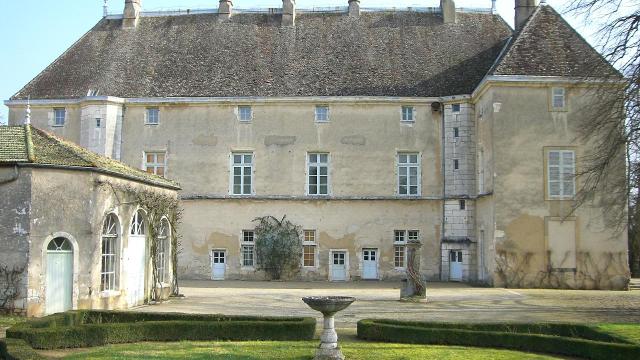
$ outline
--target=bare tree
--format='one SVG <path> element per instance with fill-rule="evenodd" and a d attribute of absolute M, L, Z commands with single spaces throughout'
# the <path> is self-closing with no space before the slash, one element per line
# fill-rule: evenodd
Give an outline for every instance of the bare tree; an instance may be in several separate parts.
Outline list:
<path fill-rule="evenodd" d="M 630 249 L 638 249 L 640 214 L 638 207 L 640 184 L 640 21 L 640 0 L 571 0 L 567 7 L 567 13 L 582 17 L 586 23 L 599 26 L 598 38 L 599 42 L 598 47 L 605 59 L 617 69 L 619 73 L 606 72 L 601 66 L 594 66 L 593 73 L 586 80 L 598 85 L 591 87 L 595 101 L 582 109 L 581 120 L 578 131 L 580 141 L 591 145 L 581 160 L 581 169 L 577 175 L 581 183 L 577 198 L 576 207 L 594 199 L 596 191 L 604 191 L 605 196 L 598 197 L 607 210 L 608 222 L 613 222 L 623 228 L 629 224 Z M 631 252 L 630 261 L 639 267 L 637 255 Z M 620 164 L 627 164 L 625 169 Z"/>

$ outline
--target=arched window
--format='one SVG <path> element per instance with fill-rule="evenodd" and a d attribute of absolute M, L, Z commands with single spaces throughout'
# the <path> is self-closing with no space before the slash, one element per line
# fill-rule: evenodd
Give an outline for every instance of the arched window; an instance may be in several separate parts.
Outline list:
<path fill-rule="evenodd" d="M 167 249 L 169 248 L 170 230 L 170 224 L 166 219 L 162 219 L 160 226 L 160 231 L 158 235 L 158 245 L 157 252 L 158 250 L 157 264 L 158 282 L 165 282 L 166 268 Z"/>
<path fill-rule="evenodd" d="M 58 237 L 50 241 L 47 247 L 47 250 L 50 251 L 64 252 L 73 251 L 73 249 L 71 244 L 68 239 L 62 237 Z"/>
<path fill-rule="evenodd" d="M 145 235 L 145 233 L 144 212 L 142 210 L 138 210 L 135 214 L 132 220 L 131 229 L 130 235 L 134 235 Z"/>
<path fill-rule="evenodd" d="M 102 233 L 101 269 L 101 291 L 116 290 L 117 286 L 118 250 L 119 242 L 118 219 L 115 214 L 109 214 L 106 218 L 104 222 Z"/>

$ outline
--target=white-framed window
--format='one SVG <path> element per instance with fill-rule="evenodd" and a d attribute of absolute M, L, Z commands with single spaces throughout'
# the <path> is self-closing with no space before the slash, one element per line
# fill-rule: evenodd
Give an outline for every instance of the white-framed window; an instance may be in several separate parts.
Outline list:
<path fill-rule="evenodd" d="M 109 214 L 105 219 L 103 226 L 102 237 L 101 260 L 101 291 L 113 291 L 117 290 L 117 278 L 119 235 L 119 222 L 117 216 L 114 214 Z"/>
<path fill-rule="evenodd" d="M 404 122 L 414 122 L 415 120 L 415 108 L 412 106 L 402 106 L 402 116 L 401 120 Z"/>
<path fill-rule="evenodd" d="M 575 151 L 571 150 L 549 150 L 547 153 L 547 181 L 548 197 L 553 199 L 564 198 L 571 198 L 575 196 Z"/>
<path fill-rule="evenodd" d="M 145 152 L 145 159 L 144 168 L 147 173 L 154 174 L 160 176 L 165 176 L 166 172 L 166 152 Z"/>
<path fill-rule="evenodd" d="M 307 160 L 308 180 L 307 195 L 329 195 L 329 153 L 308 153 Z"/>
<path fill-rule="evenodd" d="M 232 153 L 231 160 L 232 171 L 231 172 L 231 183 L 232 181 L 231 192 L 232 195 L 253 195 L 253 153 L 239 152 L 237 153 Z"/>
<path fill-rule="evenodd" d="M 167 261 L 167 249 L 169 248 L 170 234 L 170 225 L 166 219 L 162 219 L 160 225 L 160 230 L 158 235 L 157 252 L 157 265 L 156 263 L 157 271 L 157 279 L 159 283 L 164 283 L 166 279 L 166 275 L 167 271 L 166 267 Z"/>
<path fill-rule="evenodd" d="M 416 196 L 420 195 L 420 182 L 421 172 L 419 160 L 420 157 L 418 153 L 398 153 L 397 158 L 398 189 L 398 195 L 403 196 Z"/>
<path fill-rule="evenodd" d="M 315 121 L 318 122 L 329 122 L 330 119 L 329 114 L 329 106 L 325 105 L 317 105 L 315 108 Z"/>
<path fill-rule="evenodd" d="M 54 126 L 64 126 L 66 121 L 66 109 L 64 108 L 54 108 Z"/>
<path fill-rule="evenodd" d="M 406 266 L 406 252 L 407 234 L 407 230 L 394 230 L 394 267 L 398 269 L 404 269 Z"/>
<path fill-rule="evenodd" d="M 316 230 L 304 230 L 303 235 L 304 236 L 303 241 L 303 267 L 316 267 L 316 245 L 317 247 L 316 238 Z"/>
<path fill-rule="evenodd" d="M 253 116 L 252 107 L 248 105 L 241 105 L 237 107 L 238 113 L 238 117 L 239 121 L 244 122 L 251 122 L 253 118 Z"/>
<path fill-rule="evenodd" d="M 551 93 L 552 109 L 557 110 L 564 110 L 566 107 L 566 92 L 565 88 L 559 87 L 555 87 L 551 89 L 552 95 Z"/>
<path fill-rule="evenodd" d="M 155 107 L 149 107 L 151 108 L 146 108 L 146 124 L 151 125 L 158 125 L 159 123 L 159 108 Z"/>
<path fill-rule="evenodd" d="M 459 113 L 461 109 L 461 105 L 459 104 L 452 104 L 452 112 L 455 113 Z"/>
<path fill-rule="evenodd" d="M 419 241 L 419 231 L 417 230 L 407 230 L 407 238 L 409 242 L 415 242 Z"/>
<path fill-rule="evenodd" d="M 145 235 L 146 233 L 144 218 L 144 213 L 142 210 L 138 210 L 134 215 L 131 225 L 130 234 L 139 236 L 141 235 Z"/>
<path fill-rule="evenodd" d="M 255 242 L 254 238 L 255 234 L 253 230 L 243 230 L 242 237 L 241 253 L 242 255 L 242 267 L 255 267 Z"/>

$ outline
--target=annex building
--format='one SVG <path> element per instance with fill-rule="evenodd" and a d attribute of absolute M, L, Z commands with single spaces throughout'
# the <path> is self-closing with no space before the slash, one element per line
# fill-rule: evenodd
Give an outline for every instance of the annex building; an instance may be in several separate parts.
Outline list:
<path fill-rule="evenodd" d="M 572 212 L 572 206 L 580 181 L 574 177 L 589 146 L 575 139 L 581 109 L 591 101 L 587 78 L 610 78 L 619 74 L 551 7 L 533 0 L 516 0 L 516 30 L 490 9 L 457 9 L 453 0 L 442 0 L 438 8 L 366 9 L 356 0 L 345 0 L 345 8 L 298 10 L 294 0 L 284 0 L 281 9 L 237 10 L 243 1 L 212 1 L 218 9 L 177 12 L 144 12 L 140 0 L 124 0 L 124 15 L 107 15 L 5 104 L 10 108 L 10 124 L 20 124 L 29 97 L 34 125 L 101 155 L 179 182 L 184 216 L 178 274 L 186 279 L 263 279 L 265 275 L 255 271 L 254 218 L 267 215 L 287 218 L 304 228 L 304 251 L 299 279 L 338 281 L 404 278 L 407 241 L 418 239 L 422 242 L 421 273 L 428 280 L 479 282 L 493 285 L 624 289 L 629 281 L 626 234 L 614 230 L 604 220 L 606 192 Z"/>

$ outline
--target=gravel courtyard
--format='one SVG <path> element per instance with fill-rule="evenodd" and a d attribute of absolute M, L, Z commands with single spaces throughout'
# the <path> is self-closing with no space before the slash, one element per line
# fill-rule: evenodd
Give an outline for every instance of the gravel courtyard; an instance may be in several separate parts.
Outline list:
<path fill-rule="evenodd" d="M 445 283 L 428 283 L 428 303 L 407 303 L 399 301 L 400 282 L 356 282 L 344 283 L 310 282 L 181 281 L 181 292 L 187 297 L 169 301 L 159 305 L 138 307 L 135 311 L 204 313 L 219 313 L 231 315 L 296 316 L 319 316 L 301 301 L 302 296 L 319 296 L 332 295 L 357 297 L 357 301 L 346 310 L 337 315 L 336 322 L 339 328 L 354 328 L 358 320 L 365 318 L 384 318 L 427 321 L 504 322 L 640 322 L 640 290 L 624 292 L 485 288 L 475 288 L 465 284 Z"/>

